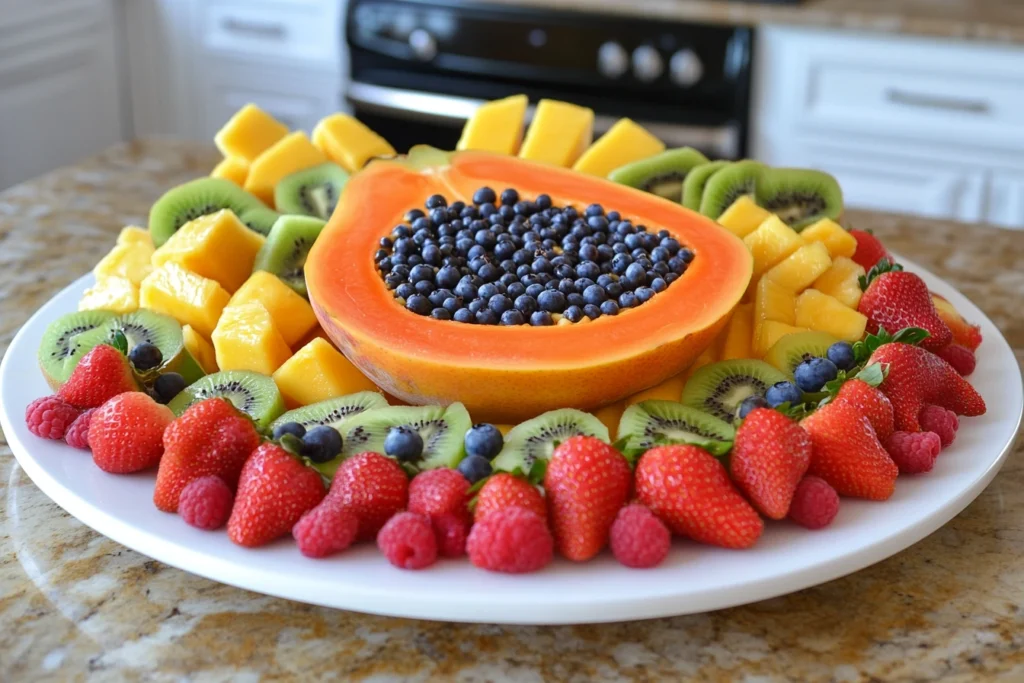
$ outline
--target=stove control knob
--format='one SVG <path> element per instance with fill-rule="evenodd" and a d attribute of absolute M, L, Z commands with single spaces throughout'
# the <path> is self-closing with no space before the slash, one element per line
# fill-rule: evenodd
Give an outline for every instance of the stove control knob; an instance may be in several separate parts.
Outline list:
<path fill-rule="evenodd" d="M 693 50 L 685 49 L 677 51 L 671 58 L 669 65 L 670 77 L 673 83 L 682 87 L 690 87 L 699 82 L 703 75 L 704 68 L 701 60 Z"/>
<path fill-rule="evenodd" d="M 636 48 L 633 52 L 632 56 L 633 72 L 635 77 L 639 80 L 646 82 L 654 81 L 662 75 L 664 68 L 664 64 L 659 52 L 653 47 L 645 45 Z"/>
<path fill-rule="evenodd" d="M 423 29 L 415 29 L 409 33 L 408 43 L 414 54 L 420 61 L 428 61 L 434 58 L 437 53 L 437 46 L 436 41 L 432 35 Z"/>
<path fill-rule="evenodd" d="M 623 75 L 629 69 L 629 56 L 625 49 L 617 42 L 611 41 L 601 45 L 598 52 L 598 70 L 604 77 L 615 79 Z"/>

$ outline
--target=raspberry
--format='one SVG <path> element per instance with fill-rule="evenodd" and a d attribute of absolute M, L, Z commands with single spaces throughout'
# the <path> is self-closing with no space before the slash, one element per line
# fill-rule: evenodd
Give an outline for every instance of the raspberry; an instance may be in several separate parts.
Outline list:
<path fill-rule="evenodd" d="M 668 554 L 671 543 L 671 533 L 662 521 L 655 516 L 647 507 L 641 504 L 630 504 L 620 509 L 610 529 L 610 544 L 612 552 L 616 559 L 625 566 L 635 568 L 647 568 L 656 566 L 662 562 Z"/>
<path fill-rule="evenodd" d="M 531 510 L 512 505 L 490 513 L 475 523 L 470 532 L 467 542 L 467 550 L 471 564 L 490 571 L 509 573 L 527 573 L 539 570 L 551 562 L 555 543 L 544 519 Z"/>
<path fill-rule="evenodd" d="M 328 498 L 302 516 L 292 529 L 292 533 L 296 540 L 300 551 L 303 555 L 313 558 L 322 558 L 343 550 L 353 543 L 358 531 L 358 519 L 354 513 L 343 506 L 335 499 Z"/>
<path fill-rule="evenodd" d="M 163 435 L 168 425 L 175 419 L 170 409 L 157 403 L 144 392 L 127 392 L 115 396 L 98 408 L 91 418 L 88 439 L 95 464 L 105 472 L 119 474 L 136 472 L 158 465 L 164 452 Z"/>
<path fill-rule="evenodd" d="M 467 519 L 450 513 L 431 516 L 431 521 L 436 537 L 439 555 L 445 557 L 460 557 L 466 553 L 466 543 L 469 527 Z"/>
<path fill-rule="evenodd" d="M 25 419 L 28 428 L 31 433 L 42 438 L 54 440 L 61 440 L 68 428 L 80 414 L 78 409 L 73 407 L 58 396 L 48 396 L 35 400 L 27 406 Z"/>
<path fill-rule="evenodd" d="M 951 365 L 958 374 L 965 377 L 973 373 L 976 366 L 976 359 L 974 353 L 968 349 L 958 344 L 950 344 L 934 353 Z"/>
<path fill-rule="evenodd" d="M 399 512 L 390 518 L 377 535 L 377 545 L 392 565 L 405 569 L 422 569 L 434 563 L 437 559 L 438 549 L 434 531 L 428 518 L 419 514 L 408 512 Z"/>
<path fill-rule="evenodd" d="M 183 520 L 191 526 L 206 530 L 213 530 L 219 528 L 225 524 L 231 512 L 234 498 L 231 488 L 218 476 L 205 476 L 192 481 L 182 490 L 178 504 L 178 511 Z"/>
<path fill-rule="evenodd" d="M 91 419 L 95 409 L 89 409 L 78 416 L 68 427 L 64 435 L 64 440 L 72 447 L 84 450 L 89 450 L 88 433 Z"/>
<path fill-rule="evenodd" d="M 916 474 L 929 472 L 933 467 L 936 459 L 941 449 L 941 440 L 937 434 L 929 431 L 916 433 L 899 431 L 892 434 L 885 444 L 885 448 L 898 467 L 900 472 L 906 474 Z"/>
<path fill-rule="evenodd" d="M 954 412 L 936 405 L 926 405 L 921 411 L 919 418 L 919 423 L 922 431 L 933 432 L 939 436 L 943 448 L 948 447 L 954 441 L 959 425 L 959 419 Z"/>
<path fill-rule="evenodd" d="M 469 482 L 457 469 L 440 468 L 422 472 L 416 475 L 409 484 L 408 511 L 430 517 L 442 514 L 453 514 L 468 521 L 469 515 L 467 507 Z"/>
<path fill-rule="evenodd" d="M 828 483 L 818 477 L 809 475 L 804 477 L 798 485 L 787 516 L 795 522 L 809 529 L 816 530 L 828 526 L 836 516 L 839 510 L 840 501 L 837 493 Z"/>

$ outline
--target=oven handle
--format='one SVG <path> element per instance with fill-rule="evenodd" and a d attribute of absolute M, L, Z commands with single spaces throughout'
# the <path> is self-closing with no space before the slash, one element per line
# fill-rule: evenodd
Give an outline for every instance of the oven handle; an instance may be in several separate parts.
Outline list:
<path fill-rule="evenodd" d="M 388 115 L 396 115 L 408 119 L 451 124 L 465 121 L 486 101 L 478 99 L 430 93 L 380 86 L 362 82 L 351 82 L 348 87 L 347 98 L 353 105 L 371 112 Z M 734 158 L 739 155 L 739 133 L 737 124 L 728 124 L 721 126 L 697 126 L 638 121 L 642 126 L 671 147 L 690 146 L 708 150 L 721 157 Z M 611 127 L 618 119 L 609 116 L 595 115 L 594 130 L 604 131 Z M 527 111 L 527 120 L 532 119 L 535 107 L 531 104 Z"/>

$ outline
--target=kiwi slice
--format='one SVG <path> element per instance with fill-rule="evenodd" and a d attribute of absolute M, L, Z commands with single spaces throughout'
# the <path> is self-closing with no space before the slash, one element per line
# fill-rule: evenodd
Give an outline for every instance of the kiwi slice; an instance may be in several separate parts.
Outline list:
<path fill-rule="evenodd" d="M 43 336 L 38 349 L 38 358 L 41 369 L 49 385 L 55 390 L 67 381 L 81 357 L 96 345 L 105 339 L 107 334 L 106 327 L 116 316 L 110 311 L 92 310 L 67 314 L 50 323 Z"/>
<path fill-rule="evenodd" d="M 556 447 L 570 437 L 580 435 L 593 436 L 606 441 L 610 440 L 608 429 L 596 416 L 574 409 L 560 409 L 550 411 L 516 426 L 505 436 L 503 449 L 491 464 L 494 470 L 512 472 L 518 470 L 527 474 L 537 460 L 547 461 Z"/>
<path fill-rule="evenodd" d="M 756 189 L 756 202 L 770 212 L 779 216 L 785 223 L 798 232 L 804 228 L 824 218 L 837 219 L 843 211 L 843 200 L 841 188 L 834 177 L 824 172 L 807 169 L 766 169 Z"/>
<path fill-rule="evenodd" d="M 165 372 L 176 372 L 182 375 L 187 383 L 193 383 L 206 374 L 185 347 L 180 324 L 171 317 L 148 310 L 141 309 L 134 312 L 118 316 L 107 323 L 105 335 L 108 339 L 115 330 L 120 330 L 126 337 L 129 351 L 141 343 L 149 343 L 159 347 L 164 361 L 154 375 Z"/>
<path fill-rule="evenodd" d="M 311 216 L 326 220 L 330 217 L 334 210 L 349 176 L 340 166 L 332 162 L 327 162 L 316 166 L 299 171 L 283 178 L 275 187 L 274 197 L 276 210 L 284 214 L 297 214 Z"/>
<path fill-rule="evenodd" d="M 304 266 L 308 253 L 325 225 L 324 221 L 317 218 L 305 216 L 284 215 L 277 219 L 264 244 L 257 255 L 253 270 L 264 270 L 274 273 L 295 291 L 305 297 L 307 293 L 304 271 Z"/>
<path fill-rule="evenodd" d="M 622 415 L 618 430 L 618 439 L 626 438 L 629 447 L 644 451 L 658 444 L 689 443 L 703 446 L 716 453 L 723 454 L 731 447 L 735 434 L 735 429 L 731 424 L 708 414 L 674 401 L 650 400 L 629 406 Z"/>
<path fill-rule="evenodd" d="M 307 429 L 319 425 L 329 425 L 337 428 L 343 420 L 354 415 L 373 409 L 388 407 L 388 403 L 381 393 L 370 391 L 365 391 L 330 399 L 302 407 L 286 412 L 279 417 L 270 425 L 269 430 L 273 431 L 278 425 L 291 422 L 299 423 Z"/>
<path fill-rule="evenodd" d="M 681 401 L 685 405 L 709 414 L 723 421 L 735 424 L 737 408 L 742 401 L 753 394 L 763 396 L 769 387 L 778 382 L 788 381 L 788 377 L 776 368 L 760 360 L 744 359 L 733 359 L 710 364 L 699 369 L 690 378 L 684 386 Z"/>
<path fill-rule="evenodd" d="M 728 166 L 730 162 L 724 161 L 717 161 L 696 166 L 690 170 L 683 182 L 682 191 L 682 205 L 695 211 L 699 211 L 705 186 L 709 178 L 720 170 Z"/>
<path fill-rule="evenodd" d="M 745 160 L 730 164 L 714 173 L 707 181 L 703 193 L 700 206 L 700 213 L 715 220 L 742 195 L 756 195 L 766 170 L 765 165 L 755 161 Z"/>
<path fill-rule="evenodd" d="M 786 374 L 792 380 L 797 365 L 812 357 L 826 357 L 828 347 L 840 340 L 828 334 L 818 331 L 808 331 L 785 335 L 772 346 L 764 357 L 764 361 Z"/>
<path fill-rule="evenodd" d="M 708 159 L 700 152 L 690 147 L 684 147 L 666 151 L 652 157 L 631 163 L 616 169 L 609 174 L 609 180 L 655 194 L 676 202 L 682 201 L 683 183 L 690 170 L 697 166 L 708 163 Z"/>
<path fill-rule="evenodd" d="M 238 216 L 239 220 L 250 229 L 264 235 L 268 234 L 280 216 L 281 215 L 276 212 L 262 205 L 242 211 Z"/>
<path fill-rule="evenodd" d="M 149 218 L 149 229 L 155 246 L 159 247 L 186 223 L 200 217 L 224 209 L 230 209 L 241 219 L 244 212 L 251 209 L 262 207 L 265 211 L 269 211 L 258 198 L 240 188 L 229 180 L 218 178 L 200 178 L 172 188 L 157 200 L 151 208 Z"/>
<path fill-rule="evenodd" d="M 238 409 L 251 417 L 259 430 L 265 430 L 272 421 L 283 413 L 285 408 L 283 399 L 276 385 L 270 377 L 252 371 L 223 371 L 203 377 L 187 387 L 167 404 L 177 417 L 195 403 L 213 397 L 222 397 L 231 401 Z"/>

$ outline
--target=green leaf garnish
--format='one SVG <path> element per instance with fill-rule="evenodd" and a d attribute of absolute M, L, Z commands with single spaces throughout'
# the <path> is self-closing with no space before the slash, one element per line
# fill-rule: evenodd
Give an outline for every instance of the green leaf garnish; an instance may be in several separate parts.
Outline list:
<path fill-rule="evenodd" d="M 897 263 L 891 261 L 887 258 L 883 257 L 869 270 L 867 274 L 859 277 L 858 282 L 862 291 L 866 291 L 871 282 L 880 276 L 886 273 L 903 271 L 903 266 Z"/>
<path fill-rule="evenodd" d="M 122 354 L 127 356 L 128 352 L 128 340 L 122 329 L 117 328 L 112 331 L 110 339 L 110 345 L 112 346 Z"/>

